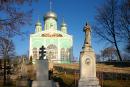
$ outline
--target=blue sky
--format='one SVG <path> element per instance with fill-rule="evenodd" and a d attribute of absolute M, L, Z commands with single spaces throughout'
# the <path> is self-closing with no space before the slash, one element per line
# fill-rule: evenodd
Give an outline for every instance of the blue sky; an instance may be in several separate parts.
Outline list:
<path fill-rule="evenodd" d="M 91 26 L 95 24 L 94 16 L 96 15 L 96 7 L 100 5 L 104 0 L 52 0 L 52 9 L 58 16 L 58 27 L 60 27 L 60 23 L 62 22 L 62 18 L 64 17 L 64 19 L 68 26 L 68 33 L 72 35 L 73 37 L 73 52 L 75 57 L 79 57 L 80 52 L 82 48 L 84 40 L 84 35 L 83 28 L 87 21 L 88 21 Z M 39 15 L 39 18 L 42 23 L 43 24 L 43 17 L 45 13 L 49 11 L 49 0 L 39 0 L 39 2 L 37 3 L 33 3 L 34 15 L 33 13 L 32 21 L 32 25 L 25 26 L 21 27 L 25 30 L 30 31 L 28 32 L 33 33 L 35 30 L 35 24 L 37 21 Z M 29 44 L 29 35 L 25 37 L 22 39 L 18 36 L 17 36 L 13 38 L 16 48 L 16 53 L 17 55 L 28 54 Z M 98 53 L 102 50 L 101 49 L 105 47 L 105 43 L 103 46 L 103 43 L 99 43 L 99 42 L 93 35 L 92 40 L 92 46 L 97 54 Z M 27 9 L 25 6 L 24 9 Z M 41 25 L 43 26 L 45 25 Z"/>

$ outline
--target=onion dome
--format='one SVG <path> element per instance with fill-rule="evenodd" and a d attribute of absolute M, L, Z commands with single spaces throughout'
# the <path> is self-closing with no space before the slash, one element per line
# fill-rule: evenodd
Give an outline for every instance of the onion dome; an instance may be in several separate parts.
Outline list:
<path fill-rule="evenodd" d="M 61 25 L 61 31 L 65 33 L 67 33 L 67 25 L 64 21 L 64 18 L 63 21 Z"/>
<path fill-rule="evenodd" d="M 66 27 L 67 25 L 64 20 L 64 17 L 62 21 L 61 27 Z"/>
<path fill-rule="evenodd" d="M 64 22 L 62 22 L 61 27 L 64 27 L 68 25 Z"/>
<path fill-rule="evenodd" d="M 51 11 L 47 13 L 46 13 L 44 17 L 44 21 L 45 20 L 49 18 L 52 18 L 56 20 L 57 20 L 57 16 L 56 13 L 55 13 Z"/>
<path fill-rule="evenodd" d="M 34 25 L 37 26 L 42 26 L 42 25 L 39 21 Z"/>
<path fill-rule="evenodd" d="M 35 32 L 41 32 L 42 30 L 42 25 L 40 21 L 38 20 L 36 24 L 35 25 Z"/>

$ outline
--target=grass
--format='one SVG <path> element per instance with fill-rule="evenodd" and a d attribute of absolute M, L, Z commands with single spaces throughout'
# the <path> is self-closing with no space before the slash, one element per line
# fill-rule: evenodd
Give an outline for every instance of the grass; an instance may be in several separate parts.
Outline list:
<path fill-rule="evenodd" d="M 70 74 L 60 73 L 60 75 L 56 76 L 58 75 L 54 75 L 54 79 L 53 77 L 54 81 L 59 82 L 60 87 L 77 87 L 78 79 L 79 78 L 78 75 Z"/>
<path fill-rule="evenodd" d="M 107 72 L 112 72 L 121 73 L 125 73 L 130 74 L 130 66 L 128 67 L 115 67 L 114 65 L 100 64 L 96 64 L 96 69 L 98 73 L 99 71 L 102 72 L 100 71 Z M 79 64 L 56 64 L 55 67 L 59 67 L 63 69 L 77 70 L 79 70 Z"/>
<path fill-rule="evenodd" d="M 111 80 L 107 79 L 109 80 L 104 79 L 100 80 L 100 85 L 103 87 L 130 87 L 130 79 L 128 80 L 124 79 L 123 81 L 123 79 L 121 80 L 117 79 L 117 77 L 119 78 L 118 76 L 121 74 L 125 75 L 126 74 L 130 75 L 130 67 L 116 67 L 112 65 L 101 64 L 97 64 L 97 72 L 103 72 L 105 73 L 104 76 L 106 75 L 107 76 L 115 75 L 114 76 L 115 79 L 112 78 Z M 78 87 L 79 73 L 79 65 L 77 64 L 58 64 L 53 67 L 57 70 L 56 71 L 54 71 L 58 73 L 53 75 L 56 77 L 53 79 L 58 78 L 57 82 L 58 81 L 60 85 L 60 87 Z M 78 71 L 78 73 L 76 74 L 73 73 L 76 71 Z M 125 77 L 127 78 L 126 75 Z"/>
<path fill-rule="evenodd" d="M 107 80 L 103 81 L 103 84 L 100 84 L 104 87 L 130 87 L 130 80 L 125 80 L 127 81 L 121 80 Z"/>
<path fill-rule="evenodd" d="M 59 82 L 60 87 L 78 87 L 78 84 L 79 76 L 77 73 L 76 75 L 72 74 L 67 74 L 59 72 L 61 73 L 59 75 L 55 75 L 54 78 L 55 81 L 58 82 Z M 100 80 L 100 85 L 103 87 L 130 87 L 130 80 Z"/>
<path fill-rule="evenodd" d="M 16 81 L 13 81 L 7 82 L 7 86 L 3 86 L 3 80 L 0 80 L 0 87 L 15 87 L 15 85 Z"/>
<path fill-rule="evenodd" d="M 78 87 L 79 73 L 79 64 L 56 64 L 54 67 L 55 71 L 54 69 L 54 73 L 53 77 L 54 81 L 59 82 L 60 87 Z M 116 76 L 121 74 L 119 73 L 123 74 L 122 77 L 124 74 L 124 77 L 127 77 L 127 74 L 130 75 L 130 67 L 119 67 L 112 65 L 101 64 L 97 64 L 97 72 L 102 72 L 106 73 L 104 75 L 105 77 L 109 77 L 113 75 L 114 75 L 119 78 L 121 77 Z M 100 80 L 100 85 L 103 87 L 130 87 L 130 79 L 128 80 L 110 79 L 112 80 L 108 79 L 106 80 L 105 78 L 104 80 Z M 34 77 L 36 76 L 35 69 L 33 65 L 27 65 L 27 69 L 28 77 L 33 80 L 37 79 Z M 9 86 L 4 86 L 6 87 L 15 87 L 15 85 L 13 84 L 17 83 L 15 82 L 14 81 L 12 86 L 11 85 Z M 3 87 L 2 84 L 4 82 L 0 81 L 0 87 Z M 75 72 L 76 70 L 76 74 Z M 113 74 L 114 73 L 116 74 Z"/>

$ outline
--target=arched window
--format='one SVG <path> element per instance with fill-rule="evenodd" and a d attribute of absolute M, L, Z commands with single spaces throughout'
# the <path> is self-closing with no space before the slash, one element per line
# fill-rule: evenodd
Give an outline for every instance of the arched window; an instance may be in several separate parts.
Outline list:
<path fill-rule="evenodd" d="M 48 59 L 57 59 L 58 54 L 58 50 L 56 46 L 52 44 L 48 46 L 46 50 L 47 50 L 46 57 Z"/>
<path fill-rule="evenodd" d="M 65 58 L 65 49 L 63 48 L 61 48 L 61 60 L 64 60 Z"/>
<path fill-rule="evenodd" d="M 32 53 L 33 51 L 32 57 L 33 59 L 37 59 L 38 57 L 37 52 L 38 54 L 37 49 L 38 48 L 33 48 L 32 51 L 33 49 Z"/>
<path fill-rule="evenodd" d="M 66 52 L 66 59 L 67 61 L 70 57 L 70 50 L 71 49 L 67 48 L 65 54 Z"/>

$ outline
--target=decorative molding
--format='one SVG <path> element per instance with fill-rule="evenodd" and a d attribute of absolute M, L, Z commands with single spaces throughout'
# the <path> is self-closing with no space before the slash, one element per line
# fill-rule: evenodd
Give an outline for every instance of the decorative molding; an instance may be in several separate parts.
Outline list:
<path fill-rule="evenodd" d="M 56 33 L 51 34 L 47 33 L 45 33 L 40 36 L 45 37 L 64 37 L 60 34 Z"/>

